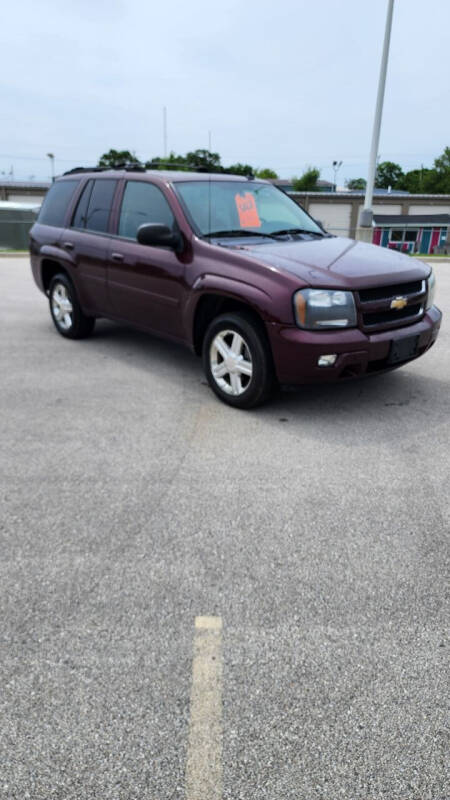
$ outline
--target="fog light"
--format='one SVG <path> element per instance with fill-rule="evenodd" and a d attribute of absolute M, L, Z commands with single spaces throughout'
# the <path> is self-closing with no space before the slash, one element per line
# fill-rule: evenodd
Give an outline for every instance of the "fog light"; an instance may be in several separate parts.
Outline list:
<path fill-rule="evenodd" d="M 328 354 L 324 355 L 321 355 L 318 359 L 318 366 L 321 367 L 329 367 L 334 365 L 336 361 L 337 357 L 337 354 Z"/>

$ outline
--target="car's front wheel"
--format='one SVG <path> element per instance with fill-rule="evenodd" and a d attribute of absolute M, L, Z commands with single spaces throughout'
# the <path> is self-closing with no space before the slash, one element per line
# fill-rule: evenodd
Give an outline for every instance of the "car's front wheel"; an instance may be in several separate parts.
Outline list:
<path fill-rule="evenodd" d="M 203 344 L 203 363 L 206 376 L 211 387 L 221 400 L 235 407 L 246 409 L 262 404 L 269 396 L 274 384 L 274 379 L 271 354 L 264 333 L 251 316 L 240 312 L 234 312 L 221 315 L 212 321 L 206 333 Z"/>
<path fill-rule="evenodd" d="M 57 331 L 63 336 L 67 338 L 76 339 L 85 338 L 91 334 L 95 325 L 95 318 L 86 316 L 83 312 L 80 305 L 73 285 L 68 277 L 63 272 L 54 276 L 51 281 L 49 289 L 49 296 L 50 312 Z"/>

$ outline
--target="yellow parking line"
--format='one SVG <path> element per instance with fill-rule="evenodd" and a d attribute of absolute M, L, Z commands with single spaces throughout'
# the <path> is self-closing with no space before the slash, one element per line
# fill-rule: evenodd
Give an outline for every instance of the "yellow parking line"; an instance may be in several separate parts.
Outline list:
<path fill-rule="evenodd" d="M 222 623 L 221 617 L 207 616 L 198 616 L 195 620 L 194 650 L 188 747 L 186 773 L 186 800 L 221 800 L 222 796 Z"/>

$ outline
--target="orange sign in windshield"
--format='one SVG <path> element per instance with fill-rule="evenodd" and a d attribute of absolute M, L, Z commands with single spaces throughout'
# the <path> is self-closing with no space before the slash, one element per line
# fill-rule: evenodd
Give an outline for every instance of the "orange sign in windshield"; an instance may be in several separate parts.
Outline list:
<path fill-rule="evenodd" d="M 254 196 L 249 191 L 244 194 L 235 194 L 235 201 L 239 216 L 239 223 L 241 228 L 256 227 L 261 227 L 261 221 L 259 217 Z"/>

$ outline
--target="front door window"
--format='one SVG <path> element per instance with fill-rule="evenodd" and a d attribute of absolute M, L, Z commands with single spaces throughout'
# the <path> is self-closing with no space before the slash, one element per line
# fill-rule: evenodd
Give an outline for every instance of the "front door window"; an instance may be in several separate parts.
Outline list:
<path fill-rule="evenodd" d="M 148 182 L 128 181 L 124 192 L 120 216 L 118 234 L 123 237 L 136 240 L 138 228 L 142 225 L 148 223 L 163 223 L 173 231 L 175 223 L 174 217 L 166 199 L 160 189 Z"/>

